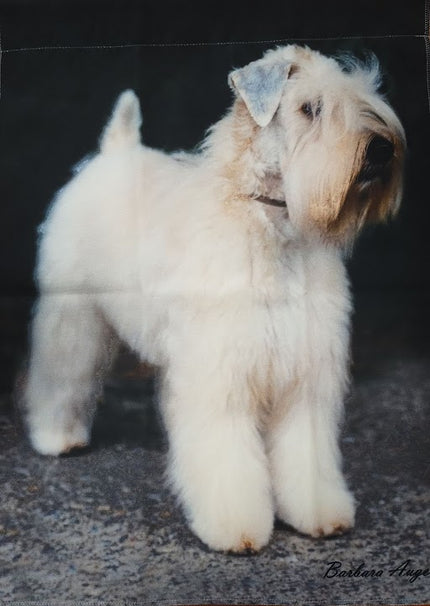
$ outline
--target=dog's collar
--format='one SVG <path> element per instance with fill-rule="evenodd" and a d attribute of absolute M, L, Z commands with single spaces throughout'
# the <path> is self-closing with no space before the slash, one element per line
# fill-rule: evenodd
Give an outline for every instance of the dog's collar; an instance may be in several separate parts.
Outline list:
<path fill-rule="evenodd" d="M 286 207 L 286 203 L 285 200 L 274 199 L 266 196 L 260 196 L 253 198 L 255 200 L 266 205 L 277 207 Z"/>

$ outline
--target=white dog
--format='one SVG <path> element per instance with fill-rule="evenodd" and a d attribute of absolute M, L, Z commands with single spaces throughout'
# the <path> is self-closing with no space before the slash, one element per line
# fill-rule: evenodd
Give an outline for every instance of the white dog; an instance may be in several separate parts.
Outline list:
<path fill-rule="evenodd" d="M 122 93 L 101 139 L 100 153 L 85 165 L 57 197 L 42 228 L 37 273 L 40 295 L 33 324 L 31 360 L 26 390 L 27 420 L 31 442 L 39 453 L 55 455 L 89 443 L 96 393 L 113 353 L 112 335 L 117 335 L 144 359 L 162 368 L 161 406 L 170 444 L 170 477 L 195 533 L 212 549 L 237 551 L 258 550 L 269 541 L 275 515 L 302 532 L 316 537 L 340 532 L 354 525 L 354 502 L 342 475 L 337 433 L 348 376 L 350 295 L 342 257 L 365 222 L 394 214 L 400 202 L 405 135 L 399 120 L 378 92 L 378 68 L 375 60 L 366 66 L 350 60 L 342 63 L 305 48 L 290 45 L 266 53 L 263 58 L 231 73 L 228 79 L 236 97 L 231 110 L 211 129 L 198 155 L 168 155 L 140 145 L 140 108 L 133 91 Z"/>

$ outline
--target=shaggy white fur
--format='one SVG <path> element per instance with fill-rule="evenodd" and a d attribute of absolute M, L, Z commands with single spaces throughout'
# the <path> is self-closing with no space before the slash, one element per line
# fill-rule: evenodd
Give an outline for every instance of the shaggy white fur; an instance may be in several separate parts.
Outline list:
<path fill-rule="evenodd" d="M 404 134 L 398 118 L 377 91 L 377 65 L 344 64 L 305 48 L 290 46 L 267 53 L 262 59 L 229 74 L 236 99 L 231 110 L 211 130 L 198 155 L 167 155 L 140 145 L 140 108 L 133 91 L 123 93 L 103 134 L 99 154 L 87 163 L 58 195 L 42 227 L 37 272 L 40 295 L 32 328 L 32 348 L 26 393 L 28 434 L 36 451 L 52 456 L 89 443 L 96 391 L 113 356 L 117 336 L 142 357 L 162 369 L 161 407 L 170 442 L 170 477 L 195 533 L 214 550 L 259 550 L 270 539 L 274 515 L 311 536 L 329 535 L 353 526 L 355 505 L 343 479 L 337 438 L 348 374 L 350 296 L 342 256 L 366 220 L 380 220 L 397 209 L 400 198 Z"/>

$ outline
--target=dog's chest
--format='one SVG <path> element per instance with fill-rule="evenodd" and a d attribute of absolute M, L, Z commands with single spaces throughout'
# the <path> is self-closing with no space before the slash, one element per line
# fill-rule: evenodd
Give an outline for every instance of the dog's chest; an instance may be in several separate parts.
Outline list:
<path fill-rule="evenodd" d="M 310 368 L 319 364 L 322 355 L 329 355 L 334 341 L 341 331 L 347 341 L 350 306 L 348 283 L 343 263 L 339 255 L 323 248 L 286 246 L 282 257 L 270 268 L 256 265 L 254 269 L 254 280 L 256 296 L 260 311 L 260 338 L 256 346 L 255 374 L 256 390 L 270 400 L 282 399 L 282 394 L 295 387 L 300 378 L 307 375 Z"/>

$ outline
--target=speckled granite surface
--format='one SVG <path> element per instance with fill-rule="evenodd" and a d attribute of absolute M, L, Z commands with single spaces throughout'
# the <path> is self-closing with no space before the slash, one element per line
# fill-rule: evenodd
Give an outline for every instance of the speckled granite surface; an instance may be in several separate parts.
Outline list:
<path fill-rule="evenodd" d="M 92 449 L 79 455 L 56 459 L 39 457 L 30 450 L 5 396 L 0 421 L 0 602 L 42 601 L 57 604 L 66 602 L 164 604 L 422 604 L 430 601 L 430 576 L 410 577 L 406 569 L 430 569 L 429 513 L 430 509 L 430 438 L 429 434 L 430 358 L 425 338 L 429 330 L 408 307 L 387 313 L 385 308 L 375 315 L 374 300 L 366 309 L 366 300 L 356 320 L 354 383 L 347 405 L 342 444 L 347 476 L 359 502 L 356 527 L 349 535 L 316 541 L 277 524 L 271 544 L 256 556 L 240 557 L 209 552 L 188 530 L 178 507 L 163 483 L 166 447 L 151 406 L 152 383 L 147 380 L 111 380 L 95 429 Z M 339 561 L 343 570 L 375 570 L 376 576 L 333 576 L 328 563 Z"/>

